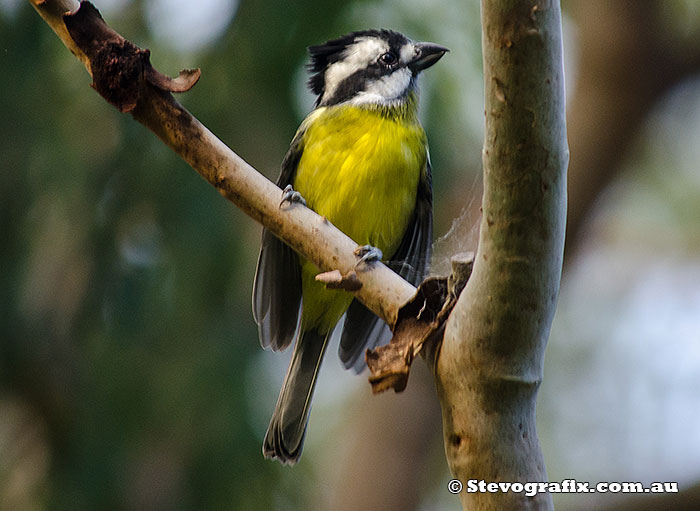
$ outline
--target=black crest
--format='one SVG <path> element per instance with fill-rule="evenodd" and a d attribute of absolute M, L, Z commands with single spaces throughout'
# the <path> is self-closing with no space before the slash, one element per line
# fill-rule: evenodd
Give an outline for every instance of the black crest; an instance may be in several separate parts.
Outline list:
<path fill-rule="evenodd" d="M 399 48 L 407 41 L 406 37 L 396 31 L 385 29 L 377 30 L 370 30 L 356 31 L 335 39 L 330 40 L 320 45 L 310 46 L 308 49 L 310 56 L 310 62 L 307 67 L 311 75 L 307 83 L 311 91 L 320 98 L 323 94 L 325 90 L 325 72 L 328 67 L 341 59 L 346 48 L 362 37 L 375 37 L 386 40 L 391 48 Z"/>

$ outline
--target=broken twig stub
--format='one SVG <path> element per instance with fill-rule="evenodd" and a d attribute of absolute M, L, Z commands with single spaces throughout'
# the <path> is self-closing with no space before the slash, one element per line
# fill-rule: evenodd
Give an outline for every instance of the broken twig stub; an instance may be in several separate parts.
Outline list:
<path fill-rule="evenodd" d="M 327 289 L 340 289 L 352 292 L 359 290 L 362 286 L 362 283 L 359 279 L 356 272 L 352 270 L 346 274 L 342 274 L 338 269 L 316 275 L 315 280 L 324 283 Z"/>
<path fill-rule="evenodd" d="M 63 14 L 63 20 L 67 30 L 76 45 L 88 57 L 90 64 L 90 70 L 93 80 L 92 87 L 111 104 L 124 113 L 134 111 L 142 94 L 142 89 L 146 83 L 164 92 L 185 92 L 192 88 L 198 80 L 201 74 L 199 69 L 181 71 L 179 76 L 173 79 L 157 71 L 150 63 L 150 51 L 141 49 L 126 39 L 107 25 L 96 8 L 90 2 L 84 1 L 76 11 Z"/>

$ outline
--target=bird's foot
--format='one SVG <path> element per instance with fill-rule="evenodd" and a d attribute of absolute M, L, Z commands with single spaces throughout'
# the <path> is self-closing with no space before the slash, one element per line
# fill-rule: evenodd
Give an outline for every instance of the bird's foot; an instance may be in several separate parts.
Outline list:
<path fill-rule="evenodd" d="M 359 257 L 359 259 L 355 266 L 356 267 L 363 263 L 368 263 L 372 262 L 381 261 L 383 257 L 382 251 L 378 248 L 370 245 L 365 245 L 361 246 L 357 246 L 354 251 L 354 254 Z"/>
<path fill-rule="evenodd" d="M 285 202 L 294 203 L 299 203 L 306 206 L 306 201 L 299 192 L 294 190 L 291 184 L 288 184 L 283 191 L 282 198 L 280 202 L 279 207 L 281 207 Z"/>

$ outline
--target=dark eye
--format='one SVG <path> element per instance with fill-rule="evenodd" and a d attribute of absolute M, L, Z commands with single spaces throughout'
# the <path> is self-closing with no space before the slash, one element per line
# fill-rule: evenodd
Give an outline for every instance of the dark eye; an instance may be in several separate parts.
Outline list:
<path fill-rule="evenodd" d="M 390 52 L 389 52 L 382 54 L 379 58 L 379 62 L 384 65 L 386 66 L 390 66 L 394 65 L 397 61 L 397 59 L 396 55 Z"/>

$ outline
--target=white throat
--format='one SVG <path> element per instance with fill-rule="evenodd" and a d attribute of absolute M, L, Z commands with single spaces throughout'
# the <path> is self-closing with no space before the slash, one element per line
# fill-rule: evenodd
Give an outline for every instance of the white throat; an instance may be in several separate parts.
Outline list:
<path fill-rule="evenodd" d="M 350 102 L 354 104 L 366 104 L 370 103 L 377 104 L 394 104 L 398 102 L 405 96 L 408 89 L 411 85 L 412 74 L 410 70 L 406 68 L 402 68 L 389 75 L 383 77 L 368 84 L 365 90 L 357 94 Z"/>

